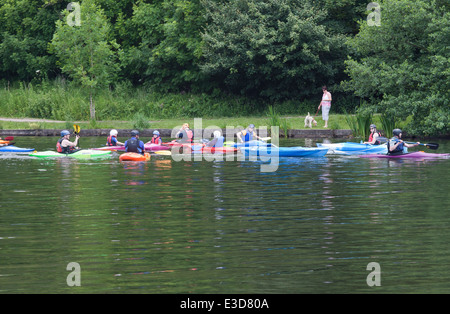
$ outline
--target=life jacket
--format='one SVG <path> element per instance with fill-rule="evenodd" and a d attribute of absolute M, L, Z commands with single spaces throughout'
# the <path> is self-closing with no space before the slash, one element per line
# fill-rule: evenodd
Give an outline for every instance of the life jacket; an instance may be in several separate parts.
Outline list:
<path fill-rule="evenodd" d="M 193 141 L 193 131 L 189 129 L 185 131 L 188 139 L 188 141 L 192 143 Z"/>
<path fill-rule="evenodd" d="M 139 146 L 140 140 L 135 137 L 130 138 L 132 139 L 127 140 L 126 144 L 126 151 L 128 152 L 143 153 L 141 148 Z"/>
<path fill-rule="evenodd" d="M 379 133 L 377 132 L 374 133 L 371 133 L 369 136 L 368 142 L 369 141 L 370 143 L 373 139 L 373 134 L 377 133 L 379 137 Z M 379 145 L 382 143 L 378 140 L 377 139 L 373 145 Z"/>
<path fill-rule="evenodd" d="M 253 138 L 253 132 L 248 132 L 248 130 L 246 129 L 242 131 L 242 132 L 244 136 L 244 137 L 243 141 L 246 142 L 251 141 Z"/>
<path fill-rule="evenodd" d="M 151 142 L 152 144 L 156 144 L 160 145 L 160 142 L 161 138 L 159 135 L 158 137 L 154 138 L 156 137 L 152 137 Z"/>
<path fill-rule="evenodd" d="M 109 136 L 108 136 L 106 145 L 109 146 L 115 146 L 116 144 L 112 142 L 112 138 L 116 138 L 117 137 L 111 135 Z"/>
<path fill-rule="evenodd" d="M 62 153 L 67 154 L 73 153 L 73 152 L 75 148 L 74 147 L 66 146 L 68 147 L 63 147 L 61 144 L 64 139 L 62 136 L 57 142 L 56 147 L 58 153 Z"/>
<path fill-rule="evenodd" d="M 395 138 L 395 137 L 388 141 L 387 146 L 388 151 L 388 155 L 394 155 L 403 154 L 404 150 L 404 143 L 400 143 L 393 151 L 390 151 L 390 145 L 391 141 L 394 141 L 396 143 L 398 142 L 398 138 Z"/>

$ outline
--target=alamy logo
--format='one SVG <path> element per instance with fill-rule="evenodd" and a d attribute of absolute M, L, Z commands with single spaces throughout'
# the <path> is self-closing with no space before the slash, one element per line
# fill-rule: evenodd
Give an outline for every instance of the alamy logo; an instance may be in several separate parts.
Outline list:
<path fill-rule="evenodd" d="M 73 10 L 67 17 L 67 24 L 72 27 L 75 26 L 81 26 L 81 8 L 79 3 L 77 2 L 72 2 L 67 5 L 67 9 L 68 11 L 72 11 Z"/>
<path fill-rule="evenodd" d="M 381 26 L 381 8 L 379 4 L 375 2 L 370 2 L 367 6 L 367 11 L 368 11 L 372 12 L 368 14 L 367 18 L 367 22 L 369 26 Z"/>

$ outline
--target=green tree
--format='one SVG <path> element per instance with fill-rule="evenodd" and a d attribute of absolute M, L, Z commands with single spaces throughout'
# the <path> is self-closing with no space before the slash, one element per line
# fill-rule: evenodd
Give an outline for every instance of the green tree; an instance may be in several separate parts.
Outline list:
<path fill-rule="evenodd" d="M 71 15 L 68 11 L 64 11 L 65 19 L 56 21 L 56 31 L 53 37 L 50 47 L 50 51 L 56 55 L 62 71 L 71 77 L 72 81 L 89 90 L 90 110 L 90 118 L 95 120 L 95 112 L 94 95 L 97 89 L 108 87 L 110 83 L 115 80 L 119 70 L 118 55 L 120 53 L 119 46 L 114 39 L 110 39 L 110 26 L 102 9 L 98 6 L 94 0 L 84 0 L 80 7 L 80 25 L 71 25 L 68 21 L 67 17 Z"/>
<path fill-rule="evenodd" d="M 34 78 L 39 74 L 43 77 L 54 77 L 58 72 L 55 62 L 55 57 L 47 53 L 47 45 L 53 35 L 55 28 L 55 22 L 58 18 L 59 12 L 68 4 L 58 3 L 50 3 L 40 0 L 0 0 L 0 77 L 12 81 L 16 80 L 29 81 Z"/>
<path fill-rule="evenodd" d="M 201 78 L 199 63 L 201 56 L 201 41 L 200 29 L 204 26 L 203 11 L 198 0 L 161 0 L 148 3 L 140 1 L 135 5 L 131 24 L 124 24 L 127 29 L 133 28 L 132 35 L 135 42 L 127 42 L 128 48 L 123 57 L 124 70 L 135 83 L 146 83 L 165 91 L 190 90 Z"/>
<path fill-rule="evenodd" d="M 203 33 L 204 46 L 203 53 L 205 61 L 202 65 L 203 72 L 218 82 L 223 82 L 229 92 L 271 100 L 300 99 L 320 93 L 321 85 L 334 85 L 336 75 L 343 69 L 340 61 L 345 57 L 345 35 L 331 33 L 323 23 L 327 17 L 327 11 L 317 7 L 307 0 L 242 0 L 227 2 L 204 0 L 203 4 L 206 9 L 207 24 Z"/>
<path fill-rule="evenodd" d="M 450 15 L 445 6 L 433 1 L 418 0 L 414 1 L 406 0 L 383 0 L 379 2 L 381 9 L 381 26 L 370 26 L 364 20 L 360 24 L 360 33 L 349 41 L 349 45 L 356 53 L 354 57 L 347 60 L 346 65 L 350 80 L 344 84 L 357 95 L 370 101 L 373 110 L 387 115 L 395 119 L 405 120 L 409 117 L 411 122 L 407 129 L 412 133 L 419 135 L 435 135 L 449 133 L 450 99 L 449 85 L 450 81 Z"/>

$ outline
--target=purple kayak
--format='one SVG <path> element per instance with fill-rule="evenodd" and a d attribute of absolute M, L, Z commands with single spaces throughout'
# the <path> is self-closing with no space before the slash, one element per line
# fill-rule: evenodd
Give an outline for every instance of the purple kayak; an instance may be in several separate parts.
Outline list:
<path fill-rule="evenodd" d="M 144 146 L 146 151 L 155 151 L 166 150 L 170 150 L 170 147 L 163 145 L 151 144 L 146 143 Z M 95 148 L 92 149 L 96 150 L 104 150 L 125 151 L 125 147 L 123 146 L 103 146 L 105 147 Z"/>
<path fill-rule="evenodd" d="M 421 151 L 417 151 L 419 152 L 414 152 L 397 155 L 374 154 L 360 155 L 359 156 L 359 157 L 364 158 L 428 158 L 426 159 L 435 158 L 450 158 L 450 154 L 446 153 L 442 154 L 436 153 L 429 153 Z"/>

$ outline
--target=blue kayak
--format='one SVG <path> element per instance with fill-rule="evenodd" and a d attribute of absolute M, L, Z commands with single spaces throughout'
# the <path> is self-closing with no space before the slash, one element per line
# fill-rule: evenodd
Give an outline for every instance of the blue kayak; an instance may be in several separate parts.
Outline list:
<path fill-rule="evenodd" d="M 387 144 L 376 145 L 366 144 L 351 142 L 345 142 L 343 143 L 337 143 L 329 144 L 317 143 L 317 147 L 325 147 L 329 148 L 328 154 L 353 155 L 370 154 L 387 154 Z"/>
<path fill-rule="evenodd" d="M 0 152 L 10 152 L 21 153 L 32 152 L 36 149 L 32 148 L 22 148 L 11 145 L 7 145 L 9 146 L 4 146 L 0 147 Z"/>
<path fill-rule="evenodd" d="M 268 156 L 273 157 L 323 157 L 328 152 L 329 148 L 325 147 L 319 147 L 315 148 L 307 147 L 282 147 L 257 146 L 253 147 L 241 147 L 240 150 L 246 155 Z"/>
<path fill-rule="evenodd" d="M 272 146 L 272 144 L 263 141 L 257 140 L 251 140 L 251 141 L 240 143 L 234 143 L 226 142 L 225 141 L 224 146 L 229 146 L 237 148 L 245 147 L 262 146 Z"/>

